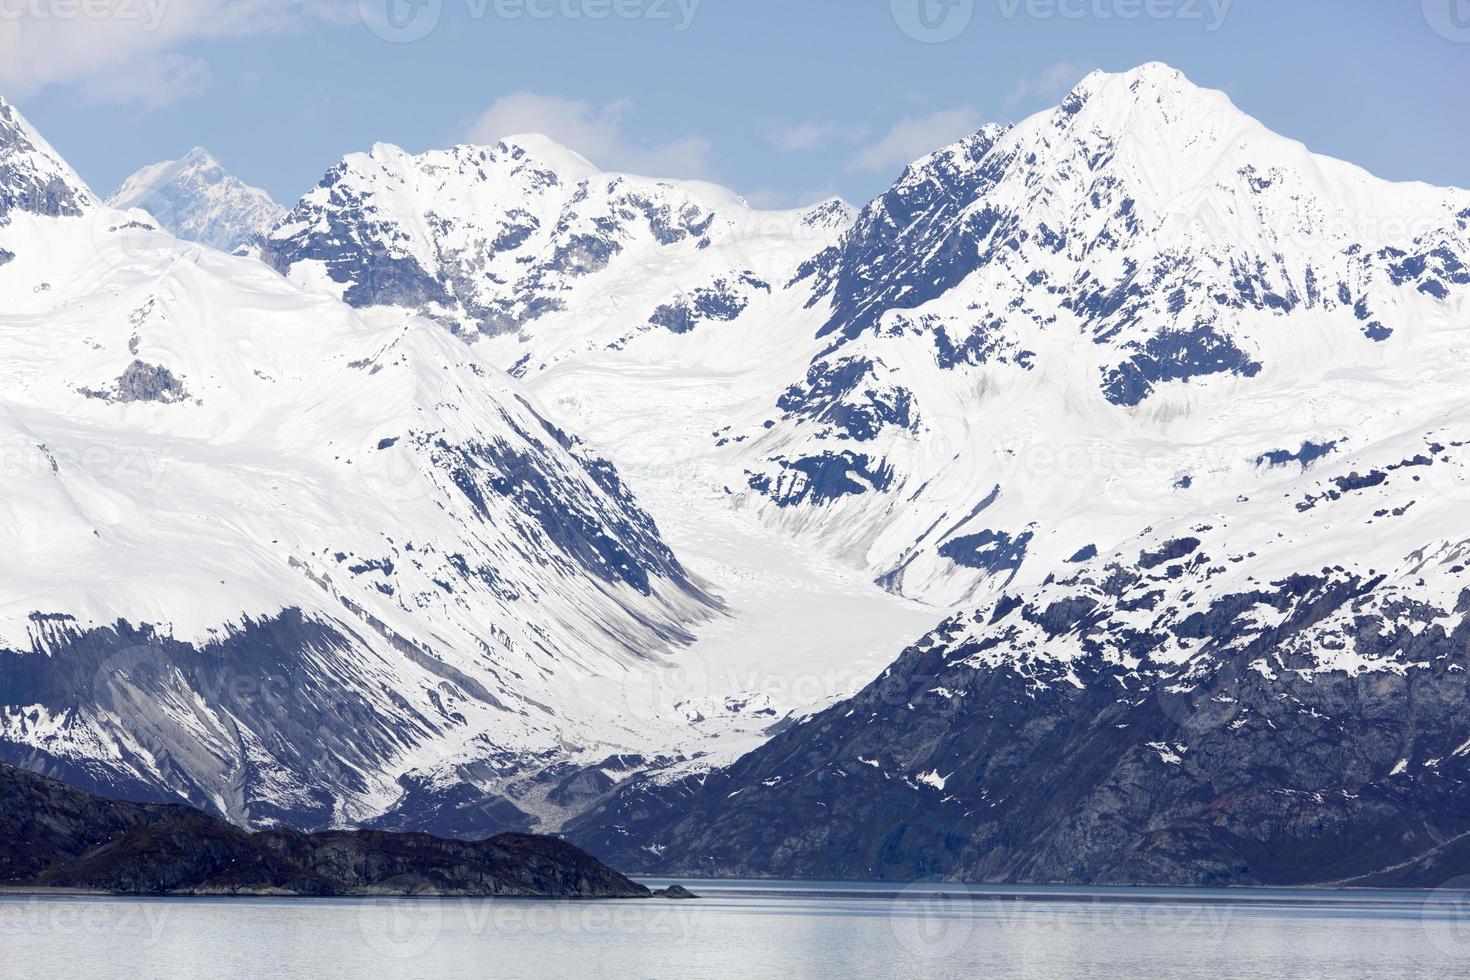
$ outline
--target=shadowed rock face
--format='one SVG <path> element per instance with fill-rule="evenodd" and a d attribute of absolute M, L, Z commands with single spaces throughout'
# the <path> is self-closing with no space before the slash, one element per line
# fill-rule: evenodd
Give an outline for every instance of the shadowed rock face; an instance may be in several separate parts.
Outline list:
<path fill-rule="evenodd" d="M 34 773 L 0 764 L 0 885 L 85 888 L 128 894 L 435 895 L 588 898 L 648 897 L 648 891 L 563 840 L 524 834 L 505 834 L 479 842 L 449 841 L 424 835 L 358 831 L 306 834 L 289 829 L 252 834 L 187 806 L 124 803 L 93 796 Z"/>
<path fill-rule="evenodd" d="M 1138 629 L 1136 616 L 1161 578 L 1210 565 L 1191 538 L 1143 554 L 1139 569 L 1167 557 L 1154 578 L 1115 565 L 1094 590 L 1084 574 L 1056 582 L 1040 601 L 1015 599 L 945 622 L 857 696 L 790 728 L 726 769 L 693 775 L 677 785 L 637 780 L 571 826 L 571 838 L 639 872 L 707 875 L 1193 885 L 1353 884 L 1437 886 L 1470 870 L 1470 720 L 1466 712 L 1470 590 L 1450 610 L 1388 595 L 1381 583 L 1334 571 L 1279 580 L 1255 593 L 1221 595 L 1199 612 L 1171 615 L 1163 606 L 1152 629 Z M 1341 648 L 1397 667 L 1357 671 L 1332 660 Z M 1198 659 L 1172 662 L 1158 654 L 1180 638 L 1203 645 Z M 1058 643 L 1063 636 L 1079 650 L 1071 659 L 1048 658 L 1031 642 Z"/>

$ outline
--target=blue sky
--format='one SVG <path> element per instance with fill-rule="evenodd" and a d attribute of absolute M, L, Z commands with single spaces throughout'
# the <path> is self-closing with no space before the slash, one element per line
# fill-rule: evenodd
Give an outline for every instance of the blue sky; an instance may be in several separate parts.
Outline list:
<path fill-rule="evenodd" d="M 1118 71 L 1149 60 L 1169 61 L 1201 85 L 1225 89 L 1242 109 L 1315 150 L 1351 160 L 1385 177 L 1470 186 L 1470 133 L 1464 106 L 1470 87 L 1470 0 L 537 0 L 0 0 L 0 86 L 97 189 L 104 193 L 139 166 L 204 145 L 239 175 L 289 204 L 343 154 L 382 140 L 418 150 L 529 129 L 545 130 L 604 167 L 717 180 L 766 205 L 796 205 L 836 192 L 859 204 L 883 189 L 910 159 L 991 120 L 1012 120 L 1048 106 L 1092 67 Z"/>

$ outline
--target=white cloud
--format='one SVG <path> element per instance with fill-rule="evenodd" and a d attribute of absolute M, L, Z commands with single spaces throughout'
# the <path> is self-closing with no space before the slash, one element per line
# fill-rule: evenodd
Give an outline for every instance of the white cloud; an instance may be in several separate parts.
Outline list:
<path fill-rule="evenodd" d="M 47 0 L 0 0 L 0 93 L 19 101 L 53 85 L 74 85 L 83 97 L 113 103 L 136 103 L 148 107 L 170 103 L 197 93 L 208 81 L 207 65 L 197 56 L 180 53 L 178 49 L 194 41 L 288 31 L 310 20 L 342 20 L 345 4 L 337 0 L 80 0 L 74 4 Z"/>
<path fill-rule="evenodd" d="M 111 105 L 133 105 L 148 111 L 176 103 L 203 91 L 209 84 L 209 68 L 202 59 L 171 52 L 158 55 L 90 76 L 77 84 L 78 92 L 89 101 Z"/>
<path fill-rule="evenodd" d="M 528 92 L 519 92 L 497 100 L 467 126 L 467 139 L 485 145 L 516 134 L 540 133 L 577 152 L 601 168 L 670 178 L 703 178 L 711 175 L 710 141 L 692 135 L 659 142 L 636 141 L 625 132 L 624 121 L 632 109 L 632 102 L 622 100 L 602 105 Z"/>
<path fill-rule="evenodd" d="M 1075 86 L 1087 73 L 1087 69 L 1074 62 L 1057 62 L 1046 67 L 1036 74 L 1020 79 L 1005 100 L 1007 106 L 1013 106 L 1031 97 L 1050 97 L 1059 95 Z"/>
<path fill-rule="evenodd" d="M 847 166 L 850 171 L 867 172 L 897 171 L 914 160 L 936 150 L 978 130 L 984 121 L 978 110 L 970 105 L 938 111 L 925 117 L 907 118 L 899 122 L 879 140 L 862 148 Z"/>
<path fill-rule="evenodd" d="M 776 149 L 783 153 L 790 153 L 816 149 L 837 130 L 837 124 L 829 122 L 825 123 L 804 122 L 800 124 L 776 130 L 769 135 L 769 140 Z"/>

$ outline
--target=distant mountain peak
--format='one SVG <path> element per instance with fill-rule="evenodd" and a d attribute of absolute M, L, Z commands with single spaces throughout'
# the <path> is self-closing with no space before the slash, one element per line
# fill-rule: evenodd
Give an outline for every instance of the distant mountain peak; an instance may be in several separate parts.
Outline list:
<path fill-rule="evenodd" d="M 178 159 L 165 161 L 141 168 L 106 199 L 109 205 L 123 209 L 136 207 L 147 211 L 175 236 L 230 251 L 267 233 L 287 212 L 264 191 L 251 186 L 225 170 L 205 148 L 197 146 Z"/>

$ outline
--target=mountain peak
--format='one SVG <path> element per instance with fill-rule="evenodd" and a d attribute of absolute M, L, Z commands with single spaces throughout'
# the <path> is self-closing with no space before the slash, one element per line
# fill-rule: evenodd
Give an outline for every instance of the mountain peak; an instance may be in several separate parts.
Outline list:
<path fill-rule="evenodd" d="M 97 205 L 96 198 L 81 179 L 54 149 L 39 134 L 13 105 L 0 98 L 0 226 L 7 224 L 11 211 L 22 211 L 48 216 L 74 216 Z"/>
<path fill-rule="evenodd" d="M 218 162 L 209 151 L 200 146 L 195 146 L 177 162 L 184 164 L 209 167 L 221 167 Z"/>
<path fill-rule="evenodd" d="M 1095 69 L 1086 75 L 1079 86 L 1097 87 L 1115 81 L 1129 87 L 1176 90 L 1199 88 L 1182 71 L 1161 61 L 1150 61 L 1120 72 L 1110 72 L 1100 69 Z"/>
<path fill-rule="evenodd" d="M 151 213 L 171 234 L 227 251 L 269 231 L 286 213 L 264 191 L 246 184 L 228 171 L 203 147 L 196 146 L 182 157 L 143 167 L 122 183 L 107 199 L 108 205 L 122 209 L 138 207 Z"/>
<path fill-rule="evenodd" d="M 499 145 L 512 152 L 519 150 L 546 166 L 569 178 L 580 179 L 600 174 L 602 170 L 582 155 L 558 142 L 546 134 L 535 132 L 509 135 L 500 140 Z"/>
<path fill-rule="evenodd" d="M 1144 119 L 1175 126 L 1198 114 L 1227 110 L 1233 113 L 1239 112 L 1223 92 L 1196 85 L 1181 71 L 1161 62 L 1149 62 L 1124 72 L 1111 73 L 1099 70 L 1090 73 L 1080 81 L 1062 101 L 1056 111 L 1066 116 L 1075 116 L 1090 106 L 1091 122 L 1099 128 L 1114 130 L 1140 124 Z"/>

